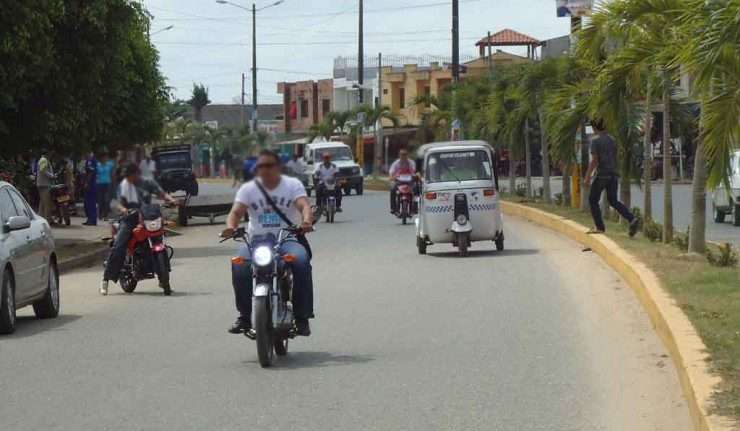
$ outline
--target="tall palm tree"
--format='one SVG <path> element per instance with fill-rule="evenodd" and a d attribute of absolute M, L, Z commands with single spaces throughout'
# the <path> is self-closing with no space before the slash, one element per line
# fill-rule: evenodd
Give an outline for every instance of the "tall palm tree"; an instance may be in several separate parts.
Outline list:
<path fill-rule="evenodd" d="M 202 112 L 203 108 L 211 103 L 209 99 L 208 90 L 203 84 L 193 84 L 192 96 L 188 103 L 193 107 L 194 113 L 194 117 L 195 121 L 201 123 L 202 121 Z"/>

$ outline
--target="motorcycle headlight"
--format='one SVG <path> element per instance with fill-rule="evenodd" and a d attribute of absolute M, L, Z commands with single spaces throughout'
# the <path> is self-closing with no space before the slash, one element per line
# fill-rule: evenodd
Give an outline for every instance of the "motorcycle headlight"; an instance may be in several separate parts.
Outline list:
<path fill-rule="evenodd" d="M 154 220 L 145 221 L 145 227 L 148 231 L 155 232 L 161 230 L 162 226 L 162 218 L 158 218 Z"/>
<path fill-rule="evenodd" d="M 272 250 L 267 246 L 258 246 L 254 251 L 253 256 L 253 260 L 256 265 L 262 267 L 269 265 L 273 259 Z"/>
<path fill-rule="evenodd" d="M 459 225 L 465 225 L 467 222 L 467 216 L 463 214 L 461 214 L 457 216 L 456 220 Z"/>

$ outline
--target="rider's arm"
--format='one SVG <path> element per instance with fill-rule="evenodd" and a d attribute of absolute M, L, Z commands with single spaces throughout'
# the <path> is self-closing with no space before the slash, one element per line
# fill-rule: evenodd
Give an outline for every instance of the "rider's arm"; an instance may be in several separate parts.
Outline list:
<path fill-rule="evenodd" d="M 295 204 L 296 208 L 301 212 L 302 216 L 302 222 L 301 227 L 304 231 L 308 231 L 312 230 L 313 224 L 313 211 L 310 204 L 309 200 L 305 195 L 296 199 Z"/>
<path fill-rule="evenodd" d="M 391 179 L 395 179 L 399 164 L 397 160 L 392 163 L 390 168 L 389 171 L 389 176 Z"/>
<path fill-rule="evenodd" d="M 226 222 L 227 228 L 234 230 L 238 229 L 241 222 L 244 218 L 247 211 L 247 206 L 240 202 L 235 202 L 227 218 Z"/>

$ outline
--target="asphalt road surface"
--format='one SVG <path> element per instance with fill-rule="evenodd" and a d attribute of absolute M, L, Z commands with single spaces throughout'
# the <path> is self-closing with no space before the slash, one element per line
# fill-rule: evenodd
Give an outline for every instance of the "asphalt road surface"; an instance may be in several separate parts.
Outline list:
<path fill-rule="evenodd" d="M 451 246 L 431 246 L 429 256 L 416 255 L 413 226 L 404 226 L 386 213 L 387 194 L 373 193 L 347 199 L 335 225 L 320 224 L 313 236 L 317 319 L 312 322 L 313 336 L 292 341 L 289 354 L 270 369 L 260 369 L 253 341 L 225 332 L 235 316 L 228 267 L 234 244 L 217 244 L 218 226 L 201 225 L 183 229 L 171 242 L 175 249 L 172 297 L 163 297 L 153 281 L 143 283 L 134 295 L 126 295 L 113 285 L 109 297 L 98 296 L 99 266 L 62 276 L 62 315 L 56 320 L 38 321 L 24 308 L 15 335 L 0 338 L 0 430 L 497 430 L 690 430 L 688 412 L 671 362 L 629 288 L 598 257 L 559 235 L 516 219 L 506 218 L 507 251 L 495 252 L 491 244 L 475 244 L 468 258 L 458 258 Z"/>

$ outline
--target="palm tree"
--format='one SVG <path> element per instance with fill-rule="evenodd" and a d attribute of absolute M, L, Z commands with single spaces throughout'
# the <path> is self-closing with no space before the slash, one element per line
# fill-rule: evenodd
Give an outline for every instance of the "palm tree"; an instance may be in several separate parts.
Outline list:
<path fill-rule="evenodd" d="M 320 137 L 326 139 L 324 140 L 329 140 L 334 133 L 335 129 L 335 125 L 330 119 L 326 118 L 322 122 L 312 125 L 309 129 L 309 141 L 313 141 L 315 139 Z"/>
<path fill-rule="evenodd" d="M 346 135 L 348 125 L 350 121 L 354 115 L 352 111 L 335 111 L 330 113 L 326 116 L 326 120 L 333 125 L 334 131 L 338 133 L 342 136 Z"/>
<path fill-rule="evenodd" d="M 394 113 L 390 107 L 383 105 L 369 106 L 371 105 L 361 105 L 356 108 L 355 113 L 364 113 L 364 127 L 371 127 L 375 136 L 374 156 L 373 165 L 373 170 L 376 175 L 381 172 L 382 160 L 382 149 L 383 133 L 382 120 L 389 120 L 396 129 L 400 124 L 400 118 Z"/>
<path fill-rule="evenodd" d="M 193 107 L 194 113 L 194 118 L 196 122 L 202 122 L 202 111 L 204 107 L 211 103 L 209 99 L 208 90 L 203 84 L 193 84 L 192 96 L 188 103 Z"/>

